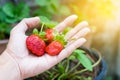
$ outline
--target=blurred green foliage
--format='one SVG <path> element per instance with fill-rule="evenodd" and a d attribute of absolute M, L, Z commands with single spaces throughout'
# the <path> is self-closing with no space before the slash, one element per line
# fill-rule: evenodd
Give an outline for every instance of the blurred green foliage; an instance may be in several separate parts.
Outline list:
<path fill-rule="evenodd" d="M 33 14 L 36 16 L 37 15 L 38 17 L 38 15 L 42 16 L 46 16 L 47 18 L 52 19 L 53 15 L 58 15 L 56 16 L 63 15 L 61 16 L 65 15 L 69 15 L 70 13 L 69 8 L 66 6 L 61 4 L 60 1 L 61 0 L 35 0 L 35 3 L 38 7 Z"/>
<path fill-rule="evenodd" d="M 5 5 L 1 7 L 1 12 L 0 10 L 1 14 L 0 17 L 0 21 L 2 21 L 6 23 L 14 23 L 18 21 L 19 21 L 25 17 L 28 17 L 29 15 L 29 10 L 30 10 L 28 6 L 24 3 L 20 3 L 16 5 L 12 3 L 6 3 Z"/>
<path fill-rule="evenodd" d="M 12 29 L 11 25 L 14 24 L 18 23 L 18 22 L 24 18 L 35 16 L 44 16 L 51 20 L 54 15 L 69 15 L 70 13 L 68 7 L 64 5 L 60 5 L 62 4 L 58 1 L 60 0 L 36 0 L 34 1 L 35 5 L 36 8 L 35 9 L 31 9 L 31 5 L 26 5 L 28 4 L 24 2 L 20 2 L 16 4 L 17 3 L 7 2 L 2 6 L 0 6 L 0 24 L 1 22 L 0 27 L 0 39 L 8 38 L 9 34 L 10 34 L 10 30 Z"/>
<path fill-rule="evenodd" d="M 11 29 L 10 24 L 5 23 L 1 23 L 0 21 L 0 40 L 6 38 L 10 37 L 9 36 L 10 31 Z"/>
<path fill-rule="evenodd" d="M 29 13 L 30 9 L 29 6 L 24 3 L 20 3 L 16 5 L 17 4 L 9 3 L 4 4 L 6 5 L 0 6 L 0 39 L 8 38 L 10 33 L 10 31 L 12 28 L 12 26 L 11 25 L 16 23 L 20 21 L 22 19 L 26 17 L 29 17 Z"/>

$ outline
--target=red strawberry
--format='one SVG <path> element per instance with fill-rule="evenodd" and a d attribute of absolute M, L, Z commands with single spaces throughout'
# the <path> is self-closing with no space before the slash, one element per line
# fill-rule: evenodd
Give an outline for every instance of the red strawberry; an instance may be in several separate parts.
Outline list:
<path fill-rule="evenodd" d="M 54 37 L 53 34 L 53 29 L 47 29 L 45 31 L 46 33 L 45 38 L 49 41 L 47 42 L 52 42 Z"/>
<path fill-rule="evenodd" d="M 63 48 L 63 46 L 60 42 L 56 41 L 51 42 L 48 46 L 47 46 L 45 50 L 49 55 L 54 56 L 59 54 Z"/>
<path fill-rule="evenodd" d="M 34 54 L 38 56 L 42 56 L 44 53 L 46 45 L 45 42 L 38 36 L 33 34 L 29 36 L 28 36 L 26 40 L 26 44 L 28 49 Z"/>

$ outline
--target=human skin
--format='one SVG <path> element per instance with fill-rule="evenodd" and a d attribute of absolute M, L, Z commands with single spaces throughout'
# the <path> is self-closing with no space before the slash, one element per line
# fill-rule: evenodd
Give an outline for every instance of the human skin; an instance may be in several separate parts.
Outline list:
<path fill-rule="evenodd" d="M 10 37 L 7 47 L 4 51 L 0 56 L 0 80 L 22 80 L 27 78 L 32 77 L 45 71 L 49 69 L 64 59 L 70 55 L 71 55 L 74 50 L 82 45 L 86 42 L 85 35 L 91 30 L 88 27 L 88 23 L 85 21 L 79 23 L 70 31 L 65 35 L 65 38 L 68 42 L 65 48 L 61 51 L 59 55 L 55 56 L 51 56 L 47 54 L 44 55 L 39 57 L 31 54 L 28 50 L 26 46 L 26 38 L 28 37 L 25 33 L 29 28 L 33 28 L 39 25 L 40 21 L 39 17 L 35 17 L 31 18 L 26 18 L 24 19 L 19 23 L 11 30 Z M 76 15 L 72 15 L 68 17 L 56 26 L 54 29 L 55 30 L 59 32 L 62 32 L 66 27 L 71 25 L 77 18 L 77 16 Z M 74 38 L 74 40 L 71 39 Z"/>

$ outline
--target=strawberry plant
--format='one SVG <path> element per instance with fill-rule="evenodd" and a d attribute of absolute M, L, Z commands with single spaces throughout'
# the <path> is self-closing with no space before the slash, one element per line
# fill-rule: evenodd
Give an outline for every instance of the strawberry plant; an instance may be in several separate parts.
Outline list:
<path fill-rule="evenodd" d="M 41 74 L 40 74 L 37 76 L 27 79 L 28 80 L 92 80 L 96 77 L 96 73 L 100 72 L 96 70 L 96 67 L 97 69 L 101 61 L 101 56 L 102 55 L 98 54 L 97 53 L 98 57 L 95 57 L 95 55 L 97 52 L 96 50 L 92 49 L 83 48 L 79 48 L 75 50 L 72 55 L 65 59 L 61 62 L 59 63 L 55 66 L 49 70 Z"/>

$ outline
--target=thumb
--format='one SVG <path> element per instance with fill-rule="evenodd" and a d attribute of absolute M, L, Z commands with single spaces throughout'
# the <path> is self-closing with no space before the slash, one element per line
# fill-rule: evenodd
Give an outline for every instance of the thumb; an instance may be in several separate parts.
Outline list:
<path fill-rule="evenodd" d="M 25 33 L 28 28 L 32 28 L 37 26 L 40 22 L 40 21 L 39 17 L 35 17 L 31 18 L 26 18 L 24 19 L 12 29 L 11 34 L 12 35 L 19 33 L 21 33 L 25 34 Z"/>

